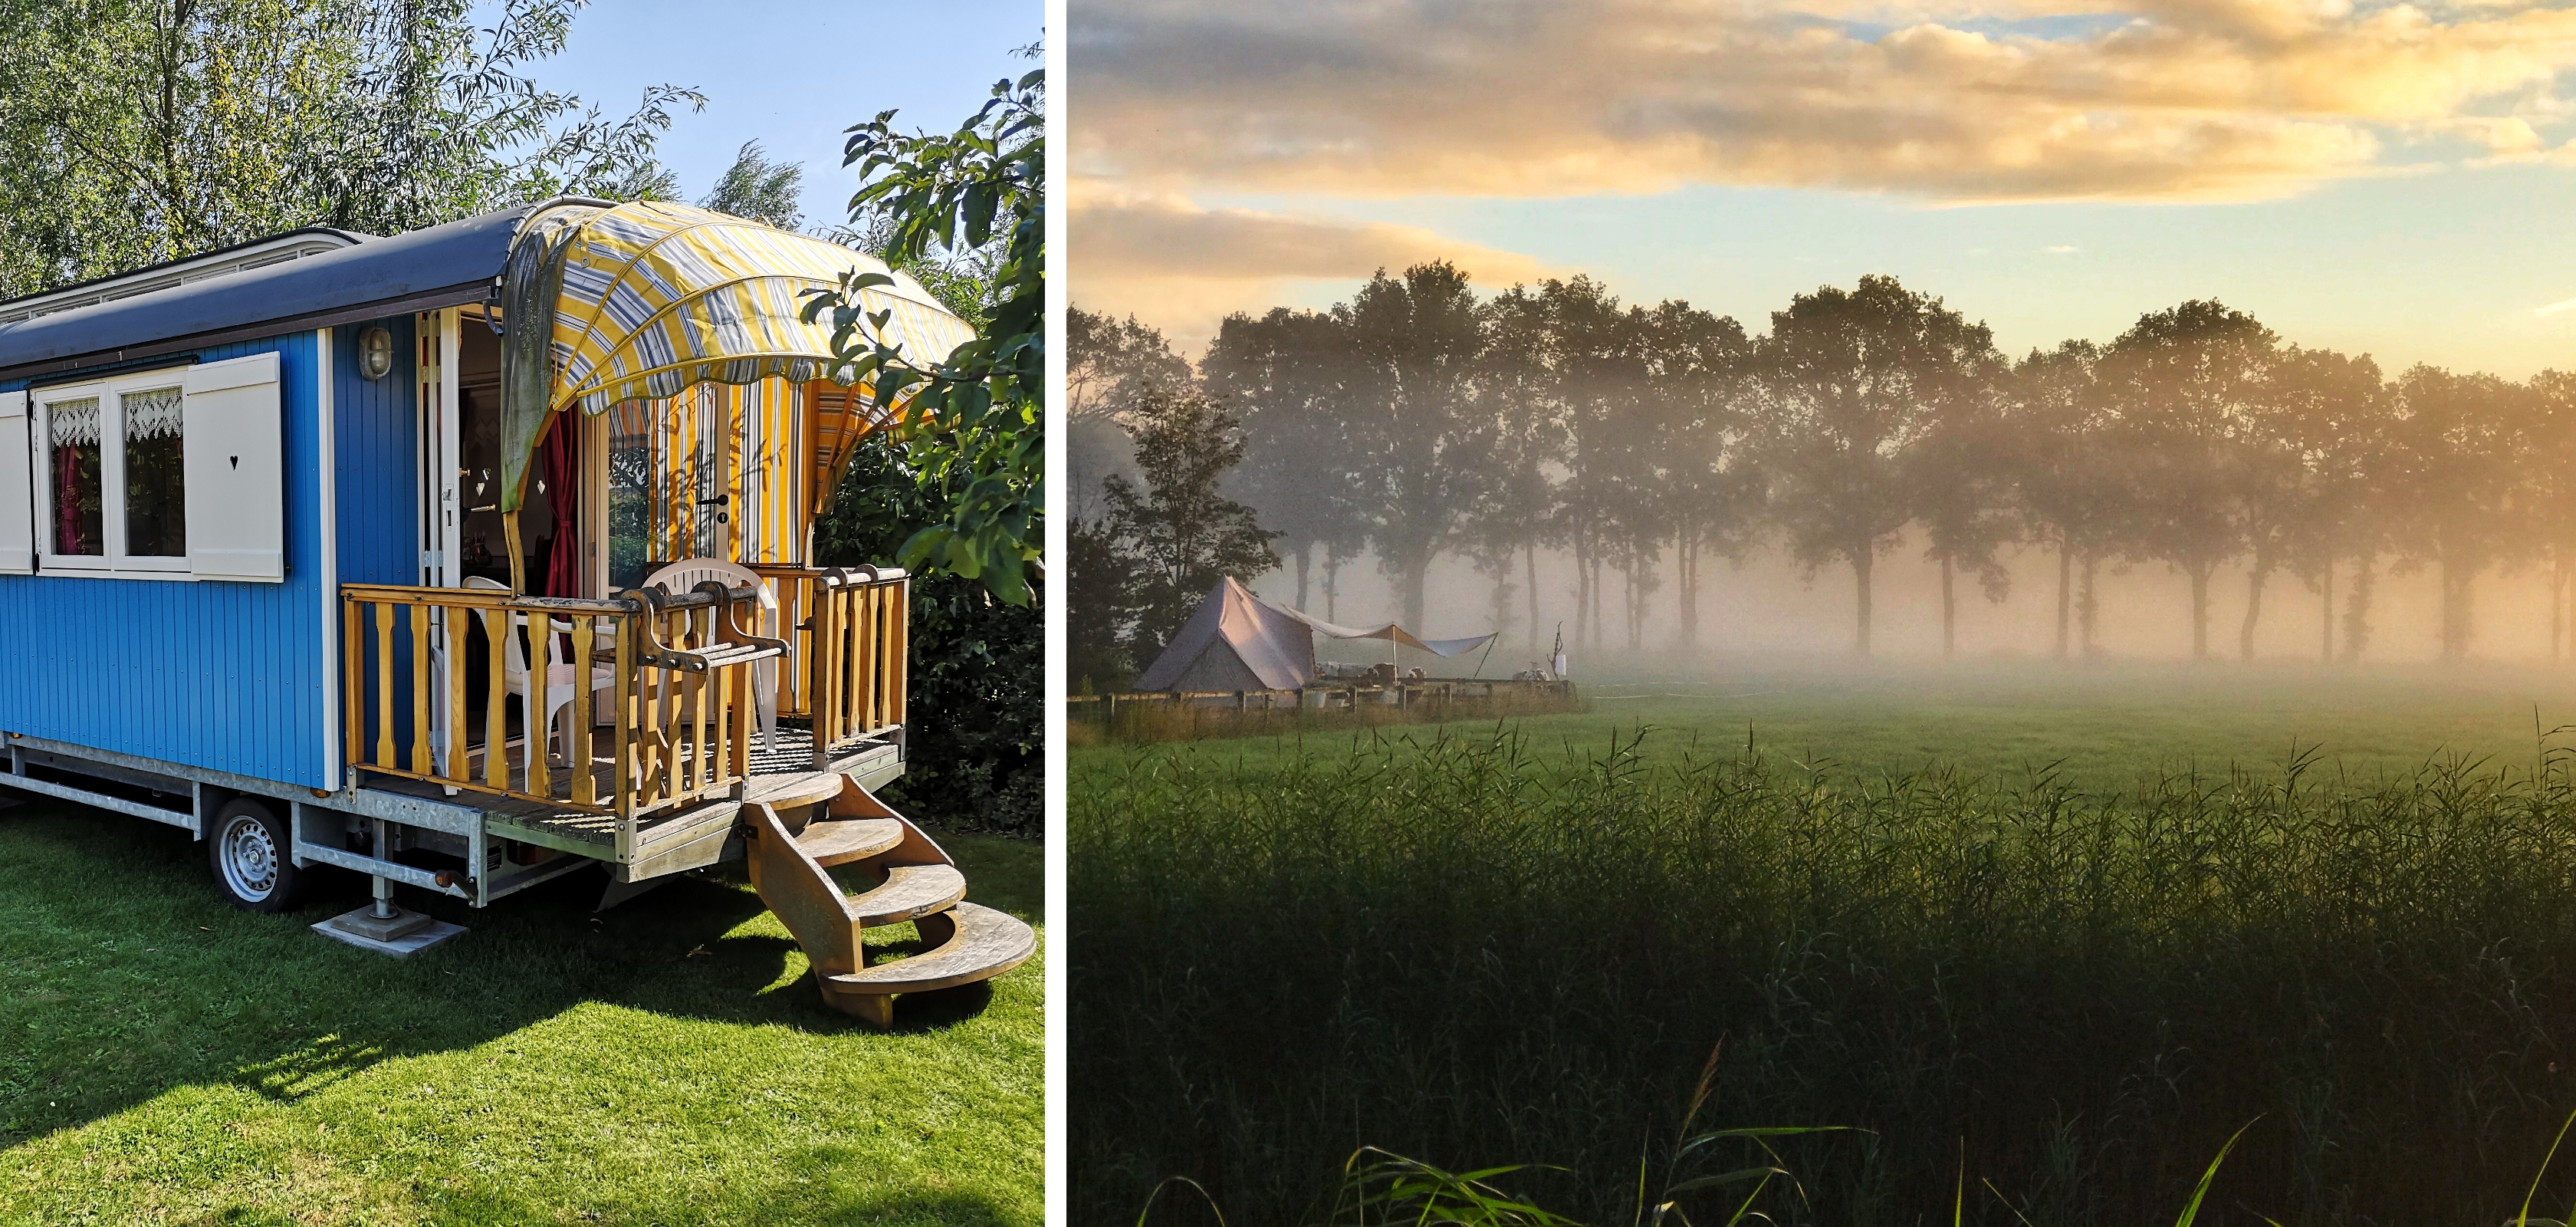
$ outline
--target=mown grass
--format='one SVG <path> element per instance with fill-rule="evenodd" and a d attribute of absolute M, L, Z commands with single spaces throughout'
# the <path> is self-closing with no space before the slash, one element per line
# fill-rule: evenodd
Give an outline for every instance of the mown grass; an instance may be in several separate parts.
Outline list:
<path fill-rule="evenodd" d="M 2322 747 L 2317 772 L 2358 784 L 2405 775 L 2435 758 L 2459 756 L 2528 768 L 2536 763 L 2535 716 L 2551 726 L 2576 718 L 2576 671 L 2529 667 L 2318 669 L 2311 665 L 2205 666 L 2105 661 L 2070 668 L 2036 661 L 1942 667 L 1889 662 L 1867 669 L 1747 668 L 1685 681 L 1632 672 L 1583 681 L 1584 713 L 1516 716 L 1516 725 L 1536 749 L 1561 754 L 1601 745 L 1612 731 L 1651 725 L 1659 731 L 1639 752 L 1657 764 L 1741 750 L 1749 736 L 1772 762 L 1824 765 L 1843 775 L 1868 776 L 1943 768 L 2001 785 L 2023 781 L 2034 768 L 2053 764 L 2062 778 L 2092 790 L 2130 789 L 2174 773 L 2278 772 L 2295 745 Z M 1292 732 L 1201 747 L 1261 770 L 1296 752 L 1301 738 Z M 1072 764 L 1077 785 L 1117 755 L 1077 744 Z M 1312 728 L 1301 739 L 1307 747 L 1347 745 L 1351 732 Z"/>
<path fill-rule="evenodd" d="M 2454 753 L 2334 772 L 2305 748 L 2270 768 L 2135 777 L 2136 757 L 1992 774 L 1937 768 L 1877 774 L 1667 731 L 1581 741 L 1516 727 L 1400 731 L 1386 736 L 1085 751 L 1077 760 L 1069 814 L 1072 935 L 1084 957 L 1070 999 L 1073 1196 L 1077 1222 L 1129 1221 L 1164 1177 L 1197 1179 L 1234 1224 L 1309 1222 L 1326 1214 L 1344 1156 L 1367 1145 L 1458 1169 L 1519 1162 L 1511 1191 L 1584 1222 L 1628 1221 L 1638 1210 L 1645 1158 L 1671 1148 L 1702 1061 L 1721 1052 L 1699 1126 L 1852 1126 L 1855 1132 L 1778 1138 L 1780 1182 L 1759 1208 L 1783 1223 L 1949 1223 L 1956 1197 L 1966 1222 L 2054 1225 L 2170 1221 L 2231 1135 L 2246 1130 L 2199 1212 L 2200 1223 L 2495 1223 L 2514 1215 L 2575 1097 L 2576 797 L 2562 756 L 2538 763 L 2525 706 L 2519 765 Z M 1726 1221 L 1715 1189 L 1683 1194 L 1692 1222 Z M 2576 1176 L 2553 1170 L 2537 1204 L 2566 1207 Z M 1878 715 L 1927 727 L 1946 718 L 1886 703 Z M 2456 741 L 2435 716 L 2408 749 Z M 1188 1222 L 1194 1202 L 1166 1199 L 1155 1222 Z M 1979 728 L 1952 717 L 1950 745 L 1974 749 Z"/>
<path fill-rule="evenodd" d="M 852 1223 L 1037 1224 L 1042 1216 L 1042 995 L 1038 960 L 990 984 L 899 1002 L 897 1031 L 881 1034 L 822 1005 L 800 950 L 739 878 L 684 879 L 594 918 L 600 878 L 578 873 L 478 912 L 441 902 L 428 907 L 471 931 L 402 962 L 330 942 L 305 927 L 360 901 L 365 879 L 343 878 L 335 898 L 280 917 L 235 912 L 216 898 L 200 846 L 175 829 L 41 799 L 0 811 L 0 1223 Z M 976 900 L 1037 922 L 1042 909 L 1042 849 L 1020 840 L 949 837 Z"/>

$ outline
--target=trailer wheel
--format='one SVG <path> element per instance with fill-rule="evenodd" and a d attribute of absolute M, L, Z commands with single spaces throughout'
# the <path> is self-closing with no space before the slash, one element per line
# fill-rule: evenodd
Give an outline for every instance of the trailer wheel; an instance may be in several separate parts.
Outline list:
<path fill-rule="evenodd" d="M 217 885 L 232 906 L 251 911 L 277 914 L 295 905 L 306 877 L 291 861 L 291 832 L 268 806 L 251 797 L 236 797 L 215 815 L 207 843 Z"/>

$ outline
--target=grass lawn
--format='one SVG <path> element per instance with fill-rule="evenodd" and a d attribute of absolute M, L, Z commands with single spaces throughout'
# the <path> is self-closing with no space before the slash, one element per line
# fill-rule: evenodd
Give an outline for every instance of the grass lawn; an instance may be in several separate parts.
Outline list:
<path fill-rule="evenodd" d="M 2535 711 L 2543 729 L 2576 723 L 2576 672 L 2496 666 L 2448 670 L 2427 666 L 2323 671 L 2310 666 L 2106 662 L 2072 669 L 2035 662 L 1939 667 L 1890 663 L 1868 669 L 1738 670 L 1721 678 L 1680 683 L 1631 675 L 1584 683 L 1589 713 L 1516 718 L 1511 723 L 1540 751 L 1598 752 L 1644 725 L 1652 729 L 1640 752 L 1651 762 L 1738 756 L 1750 738 L 1774 765 L 1813 764 L 1847 777 L 1912 772 L 1937 764 L 2009 787 L 2053 762 L 2060 777 L 2090 790 L 2116 791 L 2171 773 L 2278 772 L 2297 749 L 2320 748 L 2318 769 L 2361 783 L 2407 774 L 2429 762 L 2462 755 L 2527 770 L 2536 760 Z M 1261 737 L 1193 742 L 1194 750 L 1260 771 L 1298 750 L 1293 738 Z M 1071 749 L 1074 779 L 1094 778 L 1137 754 L 1136 746 L 1106 745 Z M 1352 731 L 1310 733 L 1305 748 L 1326 751 L 1352 744 Z M 1434 726 L 1398 725 L 1363 735 L 1397 741 L 1433 735 Z"/>
<path fill-rule="evenodd" d="M 203 847 L 177 829 L 38 798 L 0 811 L 0 1223 L 858 1223 L 1037 1224 L 1042 1218 L 1043 1002 L 1040 959 L 988 984 L 899 1001 L 897 1030 L 883 1034 L 822 1004 L 801 951 L 740 876 L 683 879 L 594 917 L 601 877 L 579 872 L 476 912 L 448 899 L 428 906 L 469 933 L 404 961 L 322 939 L 305 927 L 362 901 L 365 879 L 342 874 L 300 912 L 270 917 L 230 909 L 210 884 Z M 1043 848 L 1015 840 L 943 836 L 978 902 L 1039 922 Z"/>

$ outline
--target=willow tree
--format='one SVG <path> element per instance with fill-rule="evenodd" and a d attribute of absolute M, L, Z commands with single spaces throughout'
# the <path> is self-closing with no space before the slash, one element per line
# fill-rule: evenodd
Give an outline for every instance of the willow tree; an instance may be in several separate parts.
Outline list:
<path fill-rule="evenodd" d="M 391 5 L 335 0 L 6 0 L 0 8 L 0 230 L 0 295 L 30 293 L 308 225 L 388 234 L 566 192 L 627 198 L 668 193 L 653 151 L 675 108 L 704 102 L 696 91 L 665 84 L 647 89 L 637 110 L 618 116 L 539 85 L 529 72 L 563 47 L 581 0 L 510 0 L 479 30 L 470 0 L 413 0 Z"/>

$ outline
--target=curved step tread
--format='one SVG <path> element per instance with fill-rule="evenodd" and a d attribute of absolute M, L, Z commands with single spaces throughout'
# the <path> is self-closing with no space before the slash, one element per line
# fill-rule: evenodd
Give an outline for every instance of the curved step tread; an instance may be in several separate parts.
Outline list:
<path fill-rule="evenodd" d="M 907 835 L 904 823 L 891 819 L 846 819 L 810 822 L 794 838 L 795 844 L 823 868 L 879 855 L 900 846 Z"/>
<path fill-rule="evenodd" d="M 943 916 L 954 917 L 954 931 L 947 941 L 925 953 L 825 978 L 826 991 L 868 996 L 936 990 L 985 980 L 1011 970 L 1035 954 L 1036 940 L 1033 930 L 1013 916 L 971 903 L 961 902 Z"/>
<path fill-rule="evenodd" d="M 808 772 L 793 774 L 752 777 L 745 785 L 744 804 L 767 804 L 781 811 L 825 803 L 841 795 L 845 777 L 835 772 Z"/>
<path fill-rule="evenodd" d="M 948 909 L 963 898 L 966 888 L 964 877 L 951 865 L 894 866 L 884 884 L 851 899 L 851 909 L 862 926 L 891 925 Z"/>

